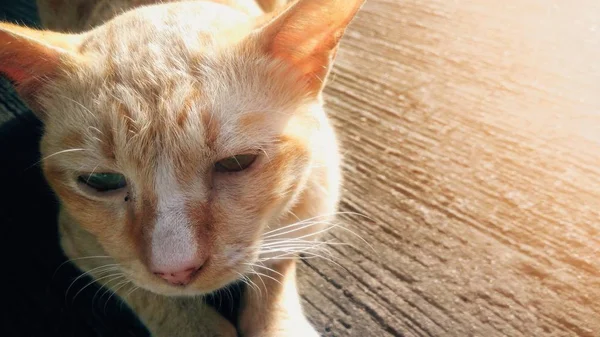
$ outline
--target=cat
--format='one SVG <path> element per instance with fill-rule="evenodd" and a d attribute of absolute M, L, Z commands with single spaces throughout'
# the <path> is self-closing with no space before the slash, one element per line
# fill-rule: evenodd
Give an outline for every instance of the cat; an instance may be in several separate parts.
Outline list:
<path fill-rule="evenodd" d="M 62 1 L 38 0 L 44 31 L 0 22 L 0 72 L 12 80 L 19 94 L 45 125 L 40 147 L 43 174 L 60 200 L 59 227 L 63 251 L 77 266 L 120 296 L 142 320 L 153 336 L 317 336 L 317 332 L 303 314 L 296 285 L 296 253 L 309 254 L 336 211 L 341 181 L 340 160 L 336 136 L 323 109 L 322 91 L 344 31 L 365 0 L 300 0 L 295 2 L 238 0 L 167 2 L 136 0 Z M 239 280 L 248 284 L 236 327 L 202 302 L 201 297 Z"/>

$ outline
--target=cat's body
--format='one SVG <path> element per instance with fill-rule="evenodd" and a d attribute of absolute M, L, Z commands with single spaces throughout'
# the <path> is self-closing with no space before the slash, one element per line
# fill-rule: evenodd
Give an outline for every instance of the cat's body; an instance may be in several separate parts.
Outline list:
<path fill-rule="evenodd" d="M 250 284 L 237 325 L 242 336 L 309 336 L 317 334 L 303 316 L 295 284 L 295 254 L 302 251 L 314 254 L 315 238 L 335 212 L 340 181 L 339 158 L 334 133 L 322 109 L 320 93 L 341 35 L 363 1 L 303 0 L 278 14 L 263 14 L 263 8 L 273 9 L 277 1 L 236 0 L 175 2 L 138 7 L 153 2 L 132 0 L 64 1 L 40 0 L 41 18 L 51 29 L 81 33 L 77 34 L 42 32 L 0 23 L 0 70 L 15 82 L 20 93 L 46 124 L 41 146 L 45 176 L 61 200 L 60 227 L 63 250 L 75 264 L 124 298 L 155 336 L 236 336 L 236 329 L 195 296 L 211 292 L 239 279 Z M 230 168 L 233 157 L 240 168 Z M 90 179 L 107 185 L 90 184 Z"/>

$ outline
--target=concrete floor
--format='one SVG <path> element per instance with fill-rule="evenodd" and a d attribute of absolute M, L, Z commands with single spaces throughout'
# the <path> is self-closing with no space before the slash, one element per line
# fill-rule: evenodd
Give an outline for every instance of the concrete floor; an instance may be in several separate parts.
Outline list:
<path fill-rule="evenodd" d="M 338 129 L 345 155 L 345 185 L 341 211 L 361 213 L 369 217 L 342 215 L 340 221 L 370 244 L 373 250 L 354 234 L 338 229 L 328 238 L 354 245 L 331 247 L 332 259 L 342 267 L 324 261 L 310 260 L 302 266 L 299 278 L 308 315 L 329 336 L 600 336 L 600 31 L 597 27 L 600 5 L 597 1 L 495 0 L 369 0 L 347 33 L 326 96 L 329 113 Z"/>

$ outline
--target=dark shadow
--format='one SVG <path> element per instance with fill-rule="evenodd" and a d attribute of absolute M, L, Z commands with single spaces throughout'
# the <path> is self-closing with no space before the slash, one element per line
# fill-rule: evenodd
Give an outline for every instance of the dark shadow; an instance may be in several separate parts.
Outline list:
<path fill-rule="evenodd" d="M 105 289 L 101 288 L 87 277 L 82 277 L 75 281 L 82 273 L 67 260 L 59 245 L 57 222 L 58 202 L 42 175 L 39 163 L 40 154 L 38 148 L 43 126 L 31 113 L 23 113 L 0 126 L 0 225 L 3 230 L 0 241 L 4 263 L 2 303 L 5 309 L 6 324 L 0 325 L 0 336 L 112 336 L 148 336 L 147 332 L 127 306 Z M 244 289 L 240 284 L 234 284 L 216 295 L 207 297 L 208 303 L 212 305 L 231 321 L 235 320 L 240 297 Z"/>
<path fill-rule="evenodd" d="M 93 284 L 76 294 L 92 280 L 86 277 L 81 278 L 75 282 L 67 294 L 68 287 L 81 273 L 70 263 L 63 264 L 66 258 L 59 247 L 57 225 L 57 201 L 44 179 L 40 170 L 38 145 L 42 127 L 32 114 L 24 114 L 17 118 L 13 119 L 0 126 L 0 176 L 2 180 L 0 192 L 0 225 L 4 232 L 0 239 L 5 264 L 3 268 L 4 293 L 1 300 L 4 305 L 6 324 L 0 325 L 0 336 L 148 336 L 145 330 L 127 307 L 114 297 L 108 300 L 110 293 Z"/>

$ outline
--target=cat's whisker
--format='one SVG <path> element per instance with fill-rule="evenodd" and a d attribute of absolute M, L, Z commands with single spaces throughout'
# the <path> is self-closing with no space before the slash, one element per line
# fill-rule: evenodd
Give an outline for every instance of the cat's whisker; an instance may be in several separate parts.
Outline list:
<path fill-rule="evenodd" d="M 299 245 L 310 246 L 320 242 L 322 241 L 312 240 L 288 240 L 287 238 L 283 238 L 280 240 L 269 242 L 264 242 L 256 247 L 256 248 L 261 249 L 273 249 L 289 245 Z"/>
<path fill-rule="evenodd" d="M 329 246 L 348 246 L 355 247 L 352 245 L 347 243 L 339 242 L 332 240 L 327 241 L 311 240 L 304 240 L 304 238 L 320 234 L 320 232 L 328 231 L 340 225 L 333 225 L 329 227 L 317 232 L 294 238 L 281 238 L 266 239 L 264 240 L 268 243 L 257 246 L 248 247 L 247 249 L 258 250 L 257 255 L 261 256 L 261 255 L 277 253 L 284 253 L 277 256 L 258 259 L 259 264 L 270 260 L 293 259 L 297 259 L 299 254 L 310 255 L 309 257 L 304 256 L 303 259 L 312 258 L 321 258 L 329 261 L 341 267 L 337 262 L 333 261 L 333 254 L 326 248 Z M 326 258 L 323 254 L 327 255 L 331 258 Z M 319 251 L 321 254 L 317 254 Z"/>
<path fill-rule="evenodd" d="M 111 258 L 113 257 L 107 256 L 86 256 L 88 257 L 84 257 L 69 259 L 61 263 L 55 270 L 53 274 L 52 279 L 54 278 L 59 269 L 69 262 L 72 262 L 80 260 L 91 259 Z"/>
<path fill-rule="evenodd" d="M 89 183 L 89 179 L 90 180 L 92 175 L 94 174 L 96 169 L 98 168 L 99 164 L 98 165 L 97 164 L 88 176 L 87 181 L 86 179 L 86 183 Z"/>
<path fill-rule="evenodd" d="M 363 237 L 351 230 L 343 226 L 339 226 L 340 229 L 344 230 L 349 233 L 353 235 L 359 239 L 363 242 L 376 254 L 378 254 L 377 252 L 372 245 L 367 242 Z"/>
<path fill-rule="evenodd" d="M 102 272 L 102 271 L 119 269 L 118 268 L 118 264 L 107 264 L 109 265 L 105 265 L 93 268 L 90 270 L 85 272 L 74 279 L 71 283 L 67 289 L 65 293 L 65 300 L 70 290 L 75 283 L 80 279 L 88 275 L 92 277 L 93 277 L 91 273 L 95 271 Z"/>
<path fill-rule="evenodd" d="M 253 269 L 252 274 L 257 275 L 265 287 L 265 290 L 268 294 L 268 288 L 267 290 L 266 285 L 262 279 L 263 276 L 276 282 L 280 285 L 282 285 L 281 281 L 267 274 L 265 274 L 254 270 Z"/>
<path fill-rule="evenodd" d="M 323 247 L 299 247 L 295 248 L 289 248 L 283 249 L 264 252 L 262 256 L 264 256 L 267 254 L 272 255 L 276 255 L 273 257 L 292 256 L 298 256 L 301 254 L 312 253 L 316 254 L 318 253 L 326 255 L 333 258 L 331 251 Z M 268 256 L 258 261 L 260 262 L 264 262 L 264 259 L 269 259 L 271 258 L 267 255 Z"/>
<path fill-rule="evenodd" d="M 321 246 L 334 246 L 338 245 L 343 246 L 347 245 L 348 246 L 355 247 L 352 245 L 347 243 L 337 242 L 333 240 L 324 241 L 314 240 L 303 240 L 300 238 L 284 238 L 282 239 L 272 239 L 266 244 L 262 244 L 251 246 L 244 248 L 244 250 L 256 252 L 258 255 L 273 252 L 280 251 L 284 249 L 293 247 L 297 249 L 304 248 L 316 247 Z M 312 233 L 307 236 L 313 235 Z"/>
<path fill-rule="evenodd" d="M 264 254 L 278 252 L 283 252 L 291 254 L 302 253 L 312 250 L 321 251 L 326 253 L 330 256 L 332 256 L 331 252 L 327 249 L 325 244 L 316 244 L 314 245 L 295 245 L 297 246 L 292 245 L 284 246 L 277 248 L 273 249 L 269 249 L 261 251 L 261 254 Z"/>
<path fill-rule="evenodd" d="M 355 232 L 338 223 L 339 224 L 331 224 L 330 226 L 316 232 L 311 233 L 295 238 L 296 239 L 302 239 L 307 237 L 316 236 L 319 234 L 329 231 L 335 228 L 339 228 L 353 235 L 359 239 L 363 242 L 375 253 L 377 253 L 373 246 L 366 241 L 363 237 L 359 235 Z M 317 224 L 323 224 L 321 223 L 312 223 L 299 228 L 298 228 L 287 231 L 288 232 L 278 233 L 276 235 L 262 236 L 266 239 L 271 239 L 271 238 L 295 232 Z"/>
<path fill-rule="evenodd" d="M 263 247 L 268 247 L 286 243 L 307 244 L 323 243 L 331 245 L 348 245 L 352 246 L 351 244 L 342 242 L 338 242 L 332 239 L 332 240 L 323 241 L 319 240 L 306 240 L 298 238 L 284 238 L 282 239 L 271 239 L 268 241 L 262 241 L 266 242 L 260 246 Z"/>
<path fill-rule="evenodd" d="M 77 297 L 81 292 L 94 283 L 100 280 L 108 278 L 122 275 L 121 273 L 117 274 L 111 274 L 93 279 L 93 280 L 88 283 L 78 291 L 75 295 L 72 300 L 72 303 L 74 303 Z M 101 287 L 100 290 L 102 287 L 101 285 Z"/>
<path fill-rule="evenodd" d="M 269 156 L 265 150 L 261 148 L 258 150 L 260 151 L 264 154 L 270 164 L 271 160 Z"/>
<path fill-rule="evenodd" d="M 256 275 L 259 279 L 261 282 L 263 286 L 263 288 L 268 295 L 268 290 L 265 283 L 260 274 L 256 274 L 254 270 L 251 270 L 250 273 Z"/>
<path fill-rule="evenodd" d="M 245 264 L 250 266 L 251 267 L 257 267 L 262 268 L 274 273 L 278 274 L 279 276 L 284 277 L 284 275 L 275 270 L 264 265 L 251 263 L 245 263 Z"/>
<path fill-rule="evenodd" d="M 233 303 L 234 302 L 233 297 L 233 295 L 230 288 L 228 287 L 226 288 L 227 292 L 227 293 L 231 302 L 229 303 Z"/>
<path fill-rule="evenodd" d="M 282 245 L 277 247 L 271 248 L 267 248 L 260 251 L 261 254 L 265 254 L 269 253 L 285 251 L 292 252 L 305 249 L 312 249 L 318 246 L 316 245 L 293 245 L 289 244 L 287 245 Z"/>
<path fill-rule="evenodd" d="M 270 238 L 262 240 L 263 243 L 265 244 L 269 244 L 283 242 L 290 241 L 307 242 L 311 242 L 315 240 L 304 240 L 292 237 L 273 237 L 275 238 Z"/>
<path fill-rule="evenodd" d="M 129 291 L 124 295 L 120 297 L 119 309 L 122 310 L 123 305 L 126 300 L 126 296 L 136 288 L 135 284 L 134 283 L 130 281 L 127 285 L 131 286 L 130 287 Z"/>
<path fill-rule="evenodd" d="M 132 283 L 131 282 L 130 280 L 124 280 L 115 285 L 115 289 L 113 291 L 112 289 L 112 294 L 108 297 L 105 303 L 103 310 L 104 314 L 106 314 L 106 309 L 107 305 L 110 301 L 111 298 L 122 288 Z"/>
<path fill-rule="evenodd" d="M 263 298 L 263 293 L 259 286 L 253 281 L 248 277 L 247 278 L 248 282 L 252 285 L 254 290 L 256 294 L 258 294 L 259 299 Z"/>
<path fill-rule="evenodd" d="M 294 212 L 290 210 L 288 213 L 292 214 L 298 221 L 299 222 L 303 221 L 302 220 L 301 218 L 297 216 Z"/>
<path fill-rule="evenodd" d="M 119 275 L 119 276 L 109 280 L 100 285 L 100 289 L 96 292 L 98 292 L 104 288 L 104 290 L 98 299 L 99 302 L 105 295 L 111 291 L 111 287 L 108 287 L 110 283 L 115 281 L 120 280 L 115 286 L 115 287 L 123 282 L 121 279 L 125 277 L 124 275 Z M 93 297 L 92 304 L 93 305 L 95 298 L 97 294 Z"/>
<path fill-rule="evenodd" d="M 298 222 L 294 223 L 281 227 L 275 229 L 264 233 L 263 236 L 264 237 L 268 235 L 272 234 L 285 229 L 291 227 L 306 223 L 320 218 L 337 216 L 338 215 L 355 215 L 366 218 L 372 221 L 374 220 L 360 213 L 354 212 L 330 212 L 332 213 L 327 213 L 316 216 L 302 220 Z M 294 213 L 293 215 L 297 218 L 298 218 Z"/>
<path fill-rule="evenodd" d="M 132 289 L 123 296 L 123 301 L 126 301 L 127 297 L 134 293 L 134 292 L 140 288 L 141 287 L 137 286 L 134 285 L 133 289 Z M 122 301 L 121 306 L 123 303 Z"/>
<path fill-rule="evenodd" d="M 239 276 L 238 280 L 242 282 L 246 285 L 249 286 L 249 284 L 246 280 L 246 279 L 244 275 L 238 272 L 234 272 Z"/>
<path fill-rule="evenodd" d="M 222 288 L 221 288 L 217 290 L 217 295 L 219 299 L 219 307 L 223 306 L 222 305 L 222 298 L 221 296 Z"/>
<path fill-rule="evenodd" d="M 285 238 L 281 239 L 270 239 L 267 241 L 265 240 L 261 247 L 265 247 L 276 246 L 282 244 L 288 243 L 303 244 L 327 243 L 335 244 L 339 243 L 332 240 L 327 241 L 311 240 L 304 240 L 300 238 Z"/>
<path fill-rule="evenodd" d="M 329 256 L 333 256 L 332 255 L 328 249 L 327 251 L 327 247 L 341 246 L 345 246 L 354 247 L 352 248 L 358 249 L 357 247 L 349 243 L 339 242 L 331 240 L 329 241 L 314 241 L 311 243 L 305 243 L 306 247 L 310 248 L 314 247 L 315 248 L 319 248 L 323 249 L 323 251 L 327 252 Z M 275 248 L 284 249 L 288 248 L 284 245 L 280 246 L 272 247 L 267 247 L 265 248 L 275 251 Z"/>
<path fill-rule="evenodd" d="M 253 289 L 259 296 L 259 298 L 262 297 L 262 292 L 255 282 L 254 282 L 246 275 L 236 272 L 239 276 L 240 275 L 242 281 Z"/>
<path fill-rule="evenodd" d="M 269 235 L 263 235 L 262 239 L 271 239 L 276 238 L 283 235 L 299 231 L 308 228 L 308 227 L 320 225 L 328 223 L 329 222 L 323 221 L 312 221 L 310 222 L 303 222 L 295 223 L 294 225 L 286 226 L 285 230 L 280 232 L 268 234 Z"/>
<path fill-rule="evenodd" d="M 318 236 L 319 234 L 324 233 L 338 227 L 341 227 L 341 224 L 331 224 L 327 223 L 329 226 L 315 232 L 313 232 L 297 237 L 297 239 L 301 239 L 314 236 Z M 279 234 L 276 236 L 280 236 L 286 234 L 297 232 L 309 227 L 314 226 L 321 224 L 325 224 L 325 222 L 321 223 L 315 223 L 308 225 Z"/>
<path fill-rule="evenodd" d="M 264 254 L 268 254 L 278 252 L 283 252 L 293 254 L 297 253 L 301 253 L 310 250 L 314 250 L 323 251 L 328 253 L 328 255 L 332 255 L 327 248 L 330 244 L 327 242 L 314 241 L 313 243 L 307 244 L 301 244 L 287 243 L 274 247 L 268 247 L 260 250 L 259 254 L 263 255 Z"/>
<path fill-rule="evenodd" d="M 262 261 L 271 261 L 276 260 L 274 261 L 283 260 L 297 260 L 299 256 L 295 256 L 297 254 L 308 254 L 312 256 L 310 257 L 316 258 L 323 259 L 349 272 L 349 270 L 345 267 L 329 258 L 325 257 L 321 255 L 310 252 L 305 251 L 303 252 L 294 253 L 294 256 L 289 253 L 274 257 L 270 258 L 266 258 L 258 261 L 264 262 Z"/>
<path fill-rule="evenodd" d="M 68 149 L 56 152 L 44 157 L 30 166 L 29 168 L 33 167 L 48 159 L 57 155 L 63 154 L 66 153 L 82 151 L 89 151 L 88 149 L 82 148 L 71 148 L 73 149 Z"/>
<path fill-rule="evenodd" d="M 101 296 L 100 299 L 110 290 L 108 286 L 108 284 L 114 281 L 122 279 L 122 278 L 126 276 L 122 273 L 118 273 L 120 274 L 113 274 L 109 276 L 116 276 L 107 281 L 102 283 L 98 282 L 100 286 L 95 293 L 91 302 L 92 308 L 94 304 L 97 296 L 100 291 L 104 288 L 105 290 Z M 101 278 L 96 279 L 100 281 Z M 106 278 L 108 277 L 104 277 L 102 278 Z"/>
<path fill-rule="evenodd" d="M 273 242 L 267 245 L 258 244 L 256 245 L 250 246 L 243 248 L 243 251 L 253 252 L 260 253 L 261 250 L 266 248 L 267 249 L 272 249 L 277 247 L 278 246 L 283 246 L 285 241 L 287 240 L 283 239 L 282 240 L 278 240 L 278 242 Z M 274 247 L 270 245 L 275 245 L 275 247 Z"/>
<path fill-rule="evenodd" d="M 122 284 L 126 284 L 130 282 L 126 277 L 124 274 L 119 277 L 120 278 L 112 279 L 104 283 L 103 286 L 105 290 L 100 296 L 98 299 L 100 301 L 107 293 L 111 292 L 114 294 L 119 288 Z M 117 280 L 121 280 L 118 282 L 113 286 L 108 287 L 110 283 Z M 120 279 L 125 278 L 125 281 Z"/>
<path fill-rule="evenodd" d="M 256 285 L 248 278 L 249 277 L 240 273 L 238 273 L 241 277 L 241 279 L 240 280 L 245 284 L 250 287 L 256 292 L 257 290 L 255 287 Z M 259 290 L 261 289 L 257 289 Z"/>

